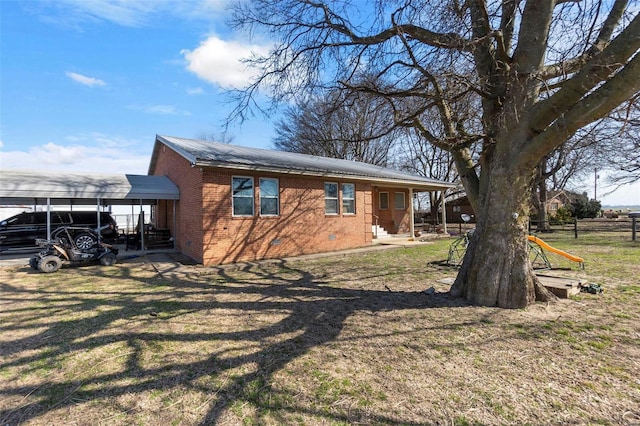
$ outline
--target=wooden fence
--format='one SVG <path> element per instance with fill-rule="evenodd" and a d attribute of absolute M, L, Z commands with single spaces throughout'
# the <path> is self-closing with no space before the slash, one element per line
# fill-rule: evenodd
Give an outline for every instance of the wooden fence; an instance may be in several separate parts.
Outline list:
<path fill-rule="evenodd" d="M 632 235 L 634 242 L 636 235 L 640 229 L 640 220 L 625 217 L 623 218 L 610 219 L 604 218 L 575 220 L 571 222 L 559 224 L 551 222 L 547 222 L 544 231 L 538 231 L 538 221 L 530 221 L 529 226 L 529 232 L 532 233 L 542 232 L 543 233 L 547 232 L 551 233 L 562 232 L 573 234 L 574 238 L 579 238 L 579 234 L 590 233 L 627 233 Z"/>

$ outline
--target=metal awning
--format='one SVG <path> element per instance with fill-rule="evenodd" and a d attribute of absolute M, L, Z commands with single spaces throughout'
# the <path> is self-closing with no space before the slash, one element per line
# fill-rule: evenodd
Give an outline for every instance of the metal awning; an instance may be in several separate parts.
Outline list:
<path fill-rule="evenodd" d="M 45 172 L 12 170 L 0 170 L 0 205 L 19 204 L 31 204 L 46 205 L 48 199 L 50 204 L 63 205 L 94 205 L 98 202 L 104 205 L 112 205 L 155 204 L 157 200 L 179 200 L 179 188 L 165 176 L 129 175 L 113 175 Z"/>

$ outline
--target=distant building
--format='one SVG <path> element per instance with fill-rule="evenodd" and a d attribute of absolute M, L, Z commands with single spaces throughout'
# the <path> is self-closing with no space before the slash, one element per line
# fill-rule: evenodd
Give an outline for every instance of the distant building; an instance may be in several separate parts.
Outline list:
<path fill-rule="evenodd" d="M 476 223 L 475 213 L 469 201 L 467 196 L 462 196 L 456 199 L 447 201 L 446 206 L 446 215 L 448 223 L 462 223 L 466 222 L 462 219 L 462 215 L 467 214 L 470 218 L 469 223 Z"/>

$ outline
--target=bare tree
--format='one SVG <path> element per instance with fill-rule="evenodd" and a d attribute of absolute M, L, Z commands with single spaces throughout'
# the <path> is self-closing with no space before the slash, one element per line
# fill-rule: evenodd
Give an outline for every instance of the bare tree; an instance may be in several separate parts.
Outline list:
<path fill-rule="evenodd" d="M 387 106 L 376 97 L 361 93 L 344 98 L 338 90 L 309 102 L 299 102 L 285 111 L 285 117 L 278 122 L 276 129 L 275 147 L 280 150 L 363 162 L 383 166 L 388 166 L 390 153 L 392 152 L 398 131 L 388 129 L 393 128 L 393 117 Z"/>
<path fill-rule="evenodd" d="M 537 167 L 532 184 L 531 204 L 536 214 L 536 231 L 544 231 L 548 229 L 546 206 L 549 192 L 565 191 L 571 184 L 581 181 L 596 168 L 601 167 L 597 152 L 598 142 L 604 137 L 597 125 L 591 125 L 581 129 L 569 139 L 564 142 L 550 153 L 544 156 Z"/>
<path fill-rule="evenodd" d="M 477 227 L 450 293 L 478 304 L 514 308 L 552 297 L 537 280 L 528 259 L 526 239 L 531 181 L 540 161 L 579 130 L 609 113 L 640 90 L 640 18 L 636 10 L 628 10 L 628 1 L 499 0 L 382 0 L 364 12 L 359 1 L 255 0 L 236 4 L 234 23 L 277 40 L 269 56 L 250 60 L 262 72 L 251 86 L 239 93 L 234 118 L 242 118 L 255 105 L 259 90 L 266 89 L 276 102 L 333 86 L 352 92 L 367 92 L 382 98 L 394 112 L 395 125 L 412 127 L 433 144 L 450 152 L 477 217 Z M 480 105 L 478 117 L 466 116 L 459 104 L 474 102 Z M 437 113 L 441 133 L 433 134 L 423 120 Z M 476 163 L 470 146 L 480 143 L 480 156 Z M 364 69 L 371 78 L 361 78 Z"/>
<path fill-rule="evenodd" d="M 429 178 L 453 182 L 457 180 L 457 174 L 451 153 L 433 145 L 414 131 L 409 129 L 402 134 L 402 136 L 399 141 L 398 153 L 395 160 L 398 168 Z M 428 203 L 430 210 L 430 215 L 435 224 L 438 219 L 438 212 L 443 200 L 443 192 L 432 191 L 428 193 Z M 451 193 L 446 195 L 450 197 Z"/>
<path fill-rule="evenodd" d="M 210 133 L 204 132 L 200 133 L 197 137 L 197 139 L 205 141 L 221 143 L 226 144 L 231 144 L 235 138 L 234 136 L 225 131 L 220 133 L 212 132 L 208 132 Z"/>
<path fill-rule="evenodd" d="M 609 136 L 602 138 L 607 142 L 599 151 L 601 161 L 599 164 L 601 169 L 607 169 L 611 171 L 609 182 L 617 187 L 640 181 L 640 96 L 636 96 L 627 104 L 618 109 L 611 115 L 612 121 L 610 128 Z"/>

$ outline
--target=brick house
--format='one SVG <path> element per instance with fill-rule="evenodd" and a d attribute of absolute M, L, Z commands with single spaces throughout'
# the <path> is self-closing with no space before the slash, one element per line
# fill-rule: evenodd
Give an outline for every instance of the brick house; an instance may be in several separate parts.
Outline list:
<path fill-rule="evenodd" d="M 551 216 L 555 216 L 559 208 L 563 208 L 567 205 L 570 209 L 571 203 L 571 196 L 564 191 L 549 191 L 547 195 L 547 200 L 545 204 L 546 213 Z"/>
<path fill-rule="evenodd" d="M 157 135 L 149 167 L 149 175 L 167 176 L 180 190 L 180 200 L 172 207 L 172 201 L 159 201 L 155 211 L 156 226 L 171 228 L 177 250 L 206 265 L 213 265 L 333 251 L 370 245 L 377 232 L 376 225 L 392 234 L 413 232 L 413 193 L 419 191 L 444 191 L 456 185 L 364 163 L 165 136 Z"/>

